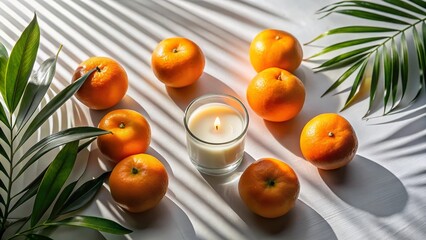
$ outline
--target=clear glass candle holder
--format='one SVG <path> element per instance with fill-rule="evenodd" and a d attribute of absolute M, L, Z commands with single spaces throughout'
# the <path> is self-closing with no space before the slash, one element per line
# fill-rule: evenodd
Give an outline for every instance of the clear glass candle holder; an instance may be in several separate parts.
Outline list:
<path fill-rule="evenodd" d="M 234 97 L 229 95 L 204 95 L 192 101 L 185 110 L 184 123 L 186 132 L 187 148 L 189 156 L 192 162 L 200 172 L 210 175 L 221 175 L 229 173 L 236 169 L 240 164 L 244 155 L 245 138 L 248 127 L 249 119 L 247 110 L 241 101 Z"/>

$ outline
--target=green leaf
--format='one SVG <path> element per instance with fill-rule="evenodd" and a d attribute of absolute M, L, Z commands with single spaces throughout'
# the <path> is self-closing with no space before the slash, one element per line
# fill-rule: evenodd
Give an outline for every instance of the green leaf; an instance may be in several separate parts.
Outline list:
<path fill-rule="evenodd" d="M 17 106 L 20 100 L 26 86 L 36 59 L 37 52 L 39 47 L 40 33 L 36 15 L 35 14 L 33 19 L 23 32 L 13 48 L 10 55 L 7 66 L 5 85 L 6 103 L 10 112 L 13 113 Z"/>
<path fill-rule="evenodd" d="M 365 38 L 350 40 L 342 42 L 337 43 L 324 48 L 323 50 L 316 54 L 306 59 L 311 59 L 330 52 L 338 50 L 344 48 L 371 42 L 376 41 L 387 38 L 385 37 L 371 37 L 369 38 Z"/>
<path fill-rule="evenodd" d="M 0 128 L 0 139 L 2 139 L 9 147 L 10 145 L 10 144 L 9 140 L 5 134 L 3 130 L 3 129 Z"/>
<path fill-rule="evenodd" d="M 10 130 L 11 128 L 11 127 L 8 119 L 5 112 L 2 104 L 0 102 L 0 121 L 4 123 Z"/>
<path fill-rule="evenodd" d="M 50 58 L 45 61 L 42 64 L 29 81 L 24 93 L 20 107 L 19 112 L 16 119 L 16 125 L 19 130 L 30 118 L 35 111 L 48 90 L 54 76 L 56 68 L 56 58 Z"/>
<path fill-rule="evenodd" d="M 391 95 L 392 99 L 391 109 L 390 112 L 394 108 L 396 100 L 397 90 L 398 90 L 399 70 L 399 61 L 398 50 L 395 42 L 394 39 L 392 39 L 391 44 L 392 64 L 392 76 L 391 87 L 392 91 Z"/>
<path fill-rule="evenodd" d="M 42 217 L 59 193 L 62 187 L 66 181 L 71 172 L 75 162 L 77 154 L 78 148 L 78 140 L 70 143 L 66 144 L 53 161 L 48 168 L 46 174 L 45 174 L 37 192 L 31 216 L 31 227 L 33 227 L 39 222 Z"/>
<path fill-rule="evenodd" d="M 421 7 L 425 8 L 426 10 L 426 2 L 422 0 L 409 0 L 409 1 L 414 3 Z"/>
<path fill-rule="evenodd" d="M 425 86 L 426 82 L 426 62 L 425 49 L 423 45 L 422 41 L 416 28 L 417 27 L 413 27 L 413 35 L 414 43 L 417 54 L 418 64 L 419 64 L 420 86 L 421 86 L 416 95 L 412 101 L 415 101 L 418 97 L 419 96 L 422 89 Z"/>
<path fill-rule="evenodd" d="M 409 66 L 408 51 L 408 44 L 405 35 L 405 33 L 402 33 L 401 38 L 401 60 L 400 62 L 401 74 L 402 92 L 401 101 L 405 95 L 408 83 L 408 70 Z"/>
<path fill-rule="evenodd" d="M 29 234 L 24 236 L 27 238 L 25 239 L 30 240 L 54 240 L 51 238 L 43 235 L 37 234 Z"/>
<path fill-rule="evenodd" d="M 0 145 L 0 156 L 1 154 L 4 158 L 10 162 L 10 159 L 8 155 L 2 145 Z"/>
<path fill-rule="evenodd" d="M 9 57 L 7 50 L 3 44 L 1 42 L 0 45 L 0 92 L 3 97 L 5 97 L 5 80 L 6 74 L 7 64 Z"/>
<path fill-rule="evenodd" d="M 387 6 L 371 2 L 363 1 L 349 1 L 357 5 L 365 8 L 383 12 L 385 13 L 392 14 L 397 16 L 404 17 L 412 19 L 419 19 L 419 18 L 415 16 L 400 10 Z M 392 1 L 387 1 L 390 2 L 399 2 L 401 1 L 390 0 Z M 407 8 L 402 7 L 405 9 Z M 411 4 L 406 4 L 409 5 Z"/>
<path fill-rule="evenodd" d="M 39 174 L 39 176 L 35 179 L 25 188 L 15 195 L 16 197 L 24 192 L 25 192 L 25 194 L 21 196 L 21 197 L 14 205 L 11 209 L 13 209 L 10 211 L 12 211 L 24 203 L 32 197 L 37 193 L 37 190 L 47 170 L 47 167 L 43 172 Z M 97 138 L 94 138 L 84 143 L 79 146 L 78 151 L 79 152 L 87 147 L 92 142 Z"/>
<path fill-rule="evenodd" d="M 8 178 L 9 175 L 4 166 L 2 166 L 4 165 L 0 163 L 0 171 L 3 172 Z"/>
<path fill-rule="evenodd" d="M 38 150 L 40 150 L 31 157 L 21 169 L 14 179 L 16 179 L 30 166 L 35 162 L 42 156 L 51 150 L 57 147 L 73 141 L 94 137 L 105 134 L 108 134 L 109 132 L 98 128 L 92 127 L 74 127 L 53 134 L 46 137 L 35 144 L 20 158 L 16 165 L 20 163 L 33 153 Z"/>
<path fill-rule="evenodd" d="M 366 59 L 362 64 L 354 81 L 354 83 L 348 96 L 344 106 L 341 110 L 342 111 L 346 109 L 348 107 L 356 93 L 358 92 L 360 84 L 364 78 L 364 75 L 365 71 L 368 61 L 368 59 Z"/>
<path fill-rule="evenodd" d="M 370 26 L 348 26 L 344 27 L 341 27 L 329 30 L 322 34 L 318 36 L 309 42 L 304 44 L 307 45 L 322 38 L 326 36 L 337 34 L 358 33 L 369 33 L 392 32 L 399 31 L 396 29 L 382 27 Z"/>
<path fill-rule="evenodd" d="M 331 85 L 324 93 L 321 97 L 322 97 L 329 93 L 335 89 L 339 86 L 360 67 L 364 59 L 362 59 L 357 62 L 347 70 Z"/>
<path fill-rule="evenodd" d="M 7 188 L 1 179 L 0 180 L 0 188 L 6 191 L 7 191 Z"/>
<path fill-rule="evenodd" d="M 54 222 L 48 222 L 42 225 L 51 226 L 62 226 L 60 225 L 71 226 L 82 227 L 89 228 L 103 232 L 114 234 L 127 234 L 132 232 L 132 231 L 122 226 L 115 222 L 110 220 L 97 217 L 87 216 L 76 216 L 68 218 L 63 220 Z"/>
<path fill-rule="evenodd" d="M 389 52 L 384 44 L 383 48 L 384 54 L 383 53 L 384 67 L 384 73 L 385 85 L 384 104 L 384 114 L 386 113 L 386 109 L 387 105 L 391 92 L 392 72 L 393 72 L 392 67 L 393 66 L 392 63 L 390 50 Z"/>
<path fill-rule="evenodd" d="M 103 183 L 108 177 L 110 173 L 111 172 L 105 172 L 97 178 L 86 182 L 75 191 L 64 204 L 58 213 L 62 214 L 61 215 L 78 210 L 83 207 L 93 199 L 96 195 Z"/>
<path fill-rule="evenodd" d="M 17 148 L 21 147 L 25 142 L 46 120 L 70 98 L 74 95 L 74 94 L 82 85 L 85 82 L 89 75 L 93 73 L 97 69 L 92 69 L 87 73 L 77 80 L 68 86 L 60 92 L 48 103 L 45 106 L 35 117 L 30 124 L 22 136 Z"/>
<path fill-rule="evenodd" d="M 420 9 L 417 8 L 411 4 L 409 4 L 406 2 L 399 0 L 384 0 L 384 2 L 386 2 L 410 11 L 415 12 L 419 14 L 426 15 L 426 13 Z M 419 5 L 424 7 L 425 3 L 420 0 L 419 1 L 415 1 L 409 0 Z"/>
<path fill-rule="evenodd" d="M 344 9 L 346 10 L 339 10 L 335 12 L 338 13 L 365 19 L 390 23 L 400 24 L 404 25 L 408 25 L 410 24 L 406 22 L 398 19 L 393 18 L 378 14 L 361 10 L 350 9 L 350 10 Z"/>
<path fill-rule="evenodd" d="M 364 53 L 367 51 L 372 49 L 373 48 L 378 47 L 376 46 L 370 46 L 366 47 L 350 51 L 339 55 L 323 63 L 319 66 L 314 69 L 318 69 L 328 67 L 329 70 L 331 66 L 332 67 L 335 68 L 339 67 L 343 67 L 348 65 L 354 62 L 356 62 L 369 54 L 370 52 Z"/>
<path fill-rule="evenodd" d="M 18 207 L 30 199 L 36 194 L 40 184 L 48 168 L 47 166 L 46 169 L 42 172 L 26 187 L 14 196 L 17 196 L 23 193 L 24 193 L 15 203 L 12 207 L 10 211 L 11 212 L 12 212 Z"/>
<path fill-rule="evenodd" d="M 372 108 L 376 95 L 377 88 L 380 75 L 381 56 L 380 52 L 377 52 L 377 54 L 375 56 L 372 73 L 371 82 L 370 93 L 369 106 L 367 111 L 363 118 L 364 118 L 369 115 L 370 111 L 371 113 Z"/>
<path fill-rule="evenodd" d="M 53 207 L 50 215 L 48 219 L 51 220 L 55 219 L 59 214 L 62 208 L 62 207 L 67 200 L 68 198 L 71 194 L 78 182 L 78 180 L 67 185 L 63 190 L 57 199 Z"/>

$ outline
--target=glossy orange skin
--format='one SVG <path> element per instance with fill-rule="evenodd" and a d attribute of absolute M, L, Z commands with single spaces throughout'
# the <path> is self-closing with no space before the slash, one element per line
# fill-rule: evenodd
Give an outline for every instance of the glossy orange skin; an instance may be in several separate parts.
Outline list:
<path fill-rule="evenodd" d="M 119 206 L 128 211 L 134 213 L 138 213 L 146 211 L 155 207 L 161 200 L 167 192 L 168 184 L 168 174 L 163 164 L 156 158 L 147 154 L 135 154 L 124 159 L 116 165 L 111 173 L 109 180 L 109 183 L 111 194 L 114 200 Z"/>
<path fill-rule="evenodd" d="M 355 156 L 358 146 L 358 142 L 356 134 L 350 123 L 346 119 L 339 115 L 334 113 L 325 113 L 317 116 L 310 120 L 303 128 L 300 139 L 300 147 L 304 158 L 320 169 L 327 170 L 333 170 L 347 165 Z"/>
<path fill-rule="evenodd" d="M 246 96 L 247 94 L 247 99 L 250 106 L 259 116 L 266 120 L 274 122 L 280 122 L 289 120 L 295 117 L 300 112 L 303 107 L 305 98 L 305 89 L 303 84 L 296 76 L 285 70 L 277 68 L 270 68 L 262 71 L 255 76 L 248 85 Z"/>
<path fill-rule="evenodd" d="M 171 38 L 165 39 L 158 44 L 152 53 L 151 64 L 152 69 L 157 78 L 167 86 L 169 87 L 178 88 L 190 85 L 197 81 L 203 73 L 205 65 L 205 57 L 200 47 L 192 41 L 185 38 L 177 37 L 175 38 Z"/>
<path fill-rule="evenodd" d="M 300 65 L 303 58 L 303 50 L 298 40 L 291 34 L 285 31 L 272 29 L 266 29 L 259 33 L 252 41 L 250 47 L 250 60 L 253 67 L 258 72 L 271 67 L 276 67 L 284 69 L 293 73 Z"/>
<path fill-rule="evenodd" d="M 251 164 L 243 173 L 240 178 L 238 186 L 240 197 L 249 209 L 253 212 L 265 218 L 276 218 L 284 215 L 294 207 L 300 191 L 300 187 L 297 175 L 289 165 L 280 160 L 272 158 L 262 158 Z"/>
<path fill-rule="evenodd" d="M 148 149 L 151 139 L 151 129 L 149 124 L 143 115 L 135 111 L 127 109 L 119 109 L 107 113 L 101 120 L 98 126 L 101 129 L 107 130 L 111 132 L 111 134 L 107 134 L 97 137 L 97 143 L 98 147 L 102 154 L 103 154 L 115 162 L 118 162 L 131 155 L 143 153 Z"/>
<path fill-rule="evenodd" d="M 109 108 L 117 104 L 126 94 L 128 87 L 128 79 L 126 71 L 118 62 L 113 59 L 105 57 L 91 57 L 79 65 L 75 71 L 72 78 L 73 82 L 78 79 L 92 69 L 97 68 L 98 70 L 91 74 L 82 86 L 76 93 L 75 95 L 78 100 L 91 109 L 97 110 L 101 110 Z"/>

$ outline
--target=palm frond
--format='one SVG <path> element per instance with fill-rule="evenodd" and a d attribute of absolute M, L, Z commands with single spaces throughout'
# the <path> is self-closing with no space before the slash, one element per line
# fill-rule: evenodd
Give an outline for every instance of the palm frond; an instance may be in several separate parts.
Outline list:
<path fill-rule="evenodd" d="M 383 0 L 374 2 L 361 0 L 350 0 L 330 4 L 318 10 L 317 14 L 326 14 L 322 17 L 326 17 L 332 14 L 340 14 L 371 21 L 372 23 L 377 22 L 377 27 L 372 24 L 366 26 L 358 25 L 338 27 L 325 32 L 311 40 L 306 45 L 332 35 L 343 34 L 351 34 L 354 38 L 341 42 L 337 42 L 326 47 L 304 60 L 308 60 L 322 56 L 333 54 L 328 60 L 313 69 L 317 71 L 325 71 L 348 67 L 346 71 L 326 90 L 323 96 L 331 92 L 353 75 L 351 90 L 342 109 L 343 110 L 350 106 L 353 98 L 358 91 L 364 74 L 372 75 L 371 80 L 368 109 L 364 117 L 368 116 L 372 112 L 377 93 L 379 83 L 383 81 L 384 90 L 383 99 L 383 114 L 388 114 L 402 107 L 402 101 L 407 95 L 407 87 L 413 85 L 408 81 L 417 77 L 409 75 L 408 67 L 418 65 L 419 90 L 410 103 L 416 100 L 420 95 L 426 84 L 426 11 L 426 3 L 421 0 L 402 1 L 398 0 Z M 409 55 L 410 44 L 416 49 L 417 61 L 414 65 Z M 392 27 L 381 27 L 382 22 L 395 25 Z M 369 61 L 374 65 L 371 69 L 366 67 Z M 407 36 L 411 36 L 411 30 L 413 41 L 407 40 Z M 358 45 L 362 46 L 354 49 Z M 338 56 L 334 54 L 338 51 Z M 381 71 L 383 65 L 383 75 Z"/>

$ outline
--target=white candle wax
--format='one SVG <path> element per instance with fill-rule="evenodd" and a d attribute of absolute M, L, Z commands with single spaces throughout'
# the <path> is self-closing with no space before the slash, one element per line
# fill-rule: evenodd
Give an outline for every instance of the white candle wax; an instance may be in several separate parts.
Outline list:
<path fill-rule="evenodd" d="M 188 123 L 188 128 L 195 137 L 203 141 L 199 141 L 188 136 L 187 140 L 189 153 L 191 158 L 199 167 L 212 169 L 216 168 L 221 169 L 233 164 L 242 158 L 244 150 L 244 138 L 239 138 L 244 130 L 244 120 L 240 113 L 232 107 L 221 103 L 209 103 L 200 107 L 193 112 L 189 118 Z"/>

